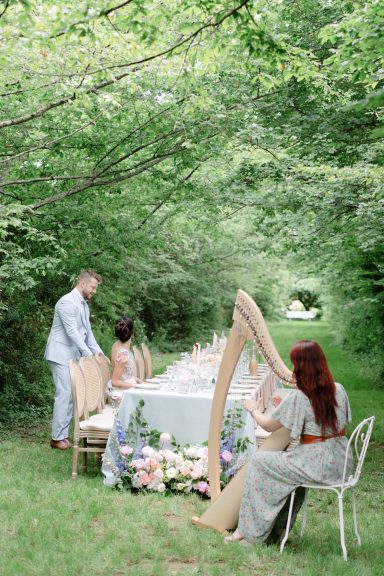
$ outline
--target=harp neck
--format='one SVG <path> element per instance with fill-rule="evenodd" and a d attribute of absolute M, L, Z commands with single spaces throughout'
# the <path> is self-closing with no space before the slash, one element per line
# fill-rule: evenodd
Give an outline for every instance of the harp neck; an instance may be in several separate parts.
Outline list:
<path fill-rule="evenodd" d="M 273 342 L 260 309 L 248 294 L 242 290 L 238 290 L 233 315 L 234 327 L 248 339 L 253 339 L 258 349 L 268 365 L 277 377 L 289 386 L 294 386 L 292 374 L 281 358 Z"/>

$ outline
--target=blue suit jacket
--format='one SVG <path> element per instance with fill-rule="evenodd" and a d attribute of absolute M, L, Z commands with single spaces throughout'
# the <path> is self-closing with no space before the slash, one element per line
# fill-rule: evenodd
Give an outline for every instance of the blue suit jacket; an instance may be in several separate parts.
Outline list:
<path fill-rule="evenodd" d="M 96 341 L 91 329 L 89 318 L 89 309 L 87 304 L 84 306 L 81 302 L 81 298 L 78 291 L 75 289 L 63 296 L 56 304 L 52 326 L 48 339 L 44 356 L 46 360 L 66 365 L 68 364 L 69 360 L 102 352 Z"/>

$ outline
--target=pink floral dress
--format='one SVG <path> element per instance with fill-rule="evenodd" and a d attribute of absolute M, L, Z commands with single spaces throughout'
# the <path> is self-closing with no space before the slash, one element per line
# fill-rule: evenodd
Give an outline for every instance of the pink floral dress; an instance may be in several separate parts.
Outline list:
<path fill-rule="evenodd" d="M 292 451 L 260 452 L 256 451 L 252 456 L 245 485 L 240 511 L 238 529 L 248 542 L 254 543 L 266 541 L 273 527 L 276 519 L 291 492 L 304 483 L 315 483 L 327 485 L 340 481 L 342 477 L 348 439 L 344 436 L 310 444 L 298 444 Z M 292 390 L 270 415 L 289 430 L 293 439 L 299 439 L 302 434 L 322 435 L 320 426 L 316 424 L 313 410 L 307 396 L 299 390 Z M 343 429 L 347 422 L 351 422 L 351 412 L 348 397 L 342 385 L 336 383 L 336 391 L 338 430 Z M 349 466 L 352 467 L 352 455 L 349 455 Z M 332 431 L 326 430 L 324 435 L 331 435 Z"/>
<path fill-rule="evenodd" d="M 134 365 L 135 363 L 133 353 L 129 350 L 125 348 L 120 348 L 116 354 L 115 363 L 124 363 L 124 368 L 121 376 L 121 380 L 127 382 L 136 383 L 134 372 Z M 115 387 L 112 386 L 112 382 L 110 379 L 107 385 L 107 392 L 110 397 L 114 400 L 120 400 L 125 390 L 121 388 Z"/>

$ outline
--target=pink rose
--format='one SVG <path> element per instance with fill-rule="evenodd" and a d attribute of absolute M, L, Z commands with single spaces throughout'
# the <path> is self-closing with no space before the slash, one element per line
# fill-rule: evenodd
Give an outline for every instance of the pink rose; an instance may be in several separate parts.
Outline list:
<path fill-rule="evenodd" d="M 182 471 L 180 471 L 183 476 L 186 477 L 191 475 L 191 469 L 185 466 L 180 470 Z"/>
<path fill-rule="evenodd" d="M 144 486 L 148 485 L 151 481 L 151 476 L 146 473 L 145 473 L 139 477 L 139 483 L 143 486 Z"/>
<path fill-rule="evenodd" d="M 227 450 L 224 450 L 221 454 L 222 459 L 226 462 L 230 462 L 232 460 L 233 456 L 231 452 Z"/>
<path fill-rule="evenodd" d="M 160 436 L 160 441 L 163 445 L 164 444 L 169 442 L 171 438 L 170 434 L 163 432 Z"/>
<path fill-rule="evenodd" d="M 200 481 L 198 484 L 198 491 L 203 494 L 207 492 L 209 488 L 209 484 L 208 483 L 204 481 Z"/>
<path fill-rule="evenodd" d="M 133 448 L 127 445 L 120 448 L 120 451 L 122 455 L 127 456 L 133 453 Z"/>
<path fill-rule="evenodd" d="M 139 470 L 145 467 L 145 461 L 142 459 L 137 459 L 132 461 L 132 466 L 138 470 Z"/>
<path fill-rule="evenodd" d="M 149 461 L 149 465 L 151 469 L 155 469 L 159 467 L 159 465 L 158 461 L 154 458 L 150 458 Z"/>

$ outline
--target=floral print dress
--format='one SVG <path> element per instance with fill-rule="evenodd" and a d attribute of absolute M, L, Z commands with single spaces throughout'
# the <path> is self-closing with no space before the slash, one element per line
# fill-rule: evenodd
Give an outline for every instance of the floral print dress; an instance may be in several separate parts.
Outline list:
<path fill-rule="evenodd" d="M 117 352 L 115 362 L 124 364 L 124 368 L 121 376 L 121 380 L 125 382 L 136 383 L 134 371 L 135 360 L 132 352 L 128 349 L 124 348 L 120 348 Z M 112 386 L 112 382 L 110 379 L 107 385 L 107 392 L 112 400 L 121 400 L 122 396 L 126 389 Z"/>
<path fill-rule="evenodd" d="M 238 529 L 247 541 L 254 543 L 265 541 L 269 535 L 279 514 L 291 492 L 304 483 L 315 483 L 327 485 L 341 481 L 343 472 L 348 439 L 344 436 L 310 444 L 299 444 L 291 451 L 262 452 L 255 451 L 251 459 L 240 510 Z M 315 421 L 315 416 L 308 397 L 299 390 L 292 390 L 270 415 L 289 430 L 292 439 L 299 439 L 302 434 L 322 436 L 321 428 Z M 347 422 L 351 422 L 351 412 L 348 397 L 342 385 L 336 383 L 336 398 L 337 430 L 342 430 Z M 348 465 L 352 468 L 352 457 L 350 453 Z M 325 430 L 324 435 L 332 435 L 332 430 Z"/>

